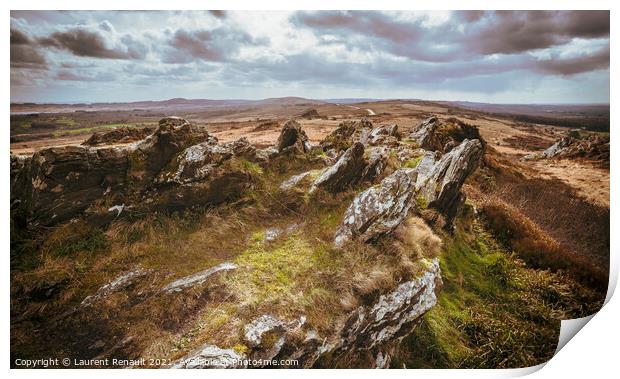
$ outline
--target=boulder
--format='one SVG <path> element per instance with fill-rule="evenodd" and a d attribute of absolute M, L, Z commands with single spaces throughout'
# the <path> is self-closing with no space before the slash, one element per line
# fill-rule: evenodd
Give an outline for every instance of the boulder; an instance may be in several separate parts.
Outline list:
<path fill-rule="evenodd" d="M 332 351 L 336 355 L 343 351 L 360 350 L 371 350 L 397 341 L 407 335 L 421 319 L 437 302 L 437 296 L 442 285 L 441 274 L 439 264 L 439 260 L 436 258 L 431 261 L 425 259 L 421 262 L 428 267 L 419 277 L 401 284 L 393 291 L 380 296 L 378 300 L 371 306 L 361 306 L 349 316 L 342 331 L 340 345 Z"/>
<path fill-rule="evenodd" d="M 103 132 L 96 132 L 84 142 L 81 144 L 87 146 L 93 146 L 117 144 L 128 143 L 144 139 L 154 131 L 154 127 L 146 127 L 142 128 L 134 127 L 126 127 L 126 126 Z"/>
<path fill-rule="evenodd" d="M 361 177 L 362 181 L 374 182 L 379 179 L 382 179 L 386 173 L 386 170 L 388 166 L 389 153 L 388 148 L 382 146 L 380 147 L 374 147 L 369 149 L 367 163 L 362 172 Z"/>
<path fill-rule="evenodd" d="M 476 169 L 483 154 L 483 146 L 480 141 L 466 139 L 454 149 L 439 158 L 439 153 L 427 153 L 423 158 L 416 169 L 418 173 L 416 188 L 418 192 L 416 198 L 426 206 L 435 208 L 445 216 L 449 225 L 459 207 L 464 201 L 464 196 L 460 190 L 466 178 Z"/>
<path fill-rule="evenodd" d="M 128 164 L 126 151 L 116 148 L 93 148 L 78 146 L 66 146 L 43 149 L 37 152 L 31 158 L 21 162 L 21 168 L 12 174 L 12 193 L 19 201 L 20 212 L 33 222 L 44 225 L 48 225 L 67 220 L 84 211 L 95 201 L 106 198 L 122 197 L 125 189 L 125 177 Z M 12 168 L 18 165 L 17 160 L 12 163 Z"/>
<path fill-rule="evenodd" d="M 337 129 L 324 138 L 320 145 L 324 152 L 327 152 L 333 149 L 335 153 L 346 150 L 352 146 L 354 142 L 358 142 L 365 143 L 373 127 L 372 122 L 366 119 L 363 119 L 359 121 L 345 121 L 340 123 Z"/>
<path fill-rule="evenodd" d="M 380 185 L 369 188 L 356 197 L 345 213 L 343 223 L 336 233 L 335 238 L 335 246 L 341 246 L 355 237 L 365 241 L 369 241 L 377 237 L 391 232 L 405 219 L 413 203 L 417 173 L 416 169 L 399 169 L 381 181 Z"/>
<path fill-rule="evenodd" d="M 394 146 L 398 144 L 398 140 L 400 140 L 400 134 L 398 130 L 398 126 L 399 125 L 395 124 L 390 126 L 383 126 L 376 128 L 372 129 L 368 137 L 368 142 L 371 146 L 384 145 Z"/>
<path fill-rule="evenodd" d="M 307 110 L 302 113 L 301 113 L 299 117 L 310 120 L 310 119 L 314 119 L 319 118 L 321 117 L 317 110 L 313 108 Z"/>
<path fill-rule="evenodd" d="M 322 188 L 329 192 L 340 192 L 344 190 L 349 186 L 359 181 L 366 164 L 364 157 L 364 145 L 358 142 L 356 142 L 344 153 L 336 163 L 326 170 L 316 179 L 312 185 L 310 192 L 314 192 L 318 188 Z"/>
<path fill-rule="evenodd" d="M 417 142 L 419 146 L 423 147 L 427 147 L 431 145 L 431 142 L 438 124 L 437 117 L 431 117 L 426 119 L 419 124 L 415 128 L 411 133 L 409 137 Z"/>
<path fill-rule="evenodd" d="M 127 175 L 132 187 L 134 191 L 139 191 L 157 176 L 162 169 L 168 165 L 172 158 L 185 149 L 191 146 L 199 143 L 216 144 L 218 140 L 208 134 L 206 130 L 191 125 L 187 120 L 176 117 L 168 117 L 159 121 L 159 125 L 156 131 L 145 139 L 131 146 L 128 159 L 129 165 Z"/>
<path fill-rule="evenodd" d="M 276 147 L 279 153 L 288 152 L 292 152 L 298 154 L 302 154 L 310 151 L 311 147 L 307 136 L 301 125 L 296 120 L 289 120 L 284 125 L 276 143 Z"/>
<path fill-rule="evenodd" d="M 410 135 L 410 139 L 413 139 L 418 145 L 424 149 L 446 153 L 466 139 L 476 139 L 484 144 L 477 127 L 465 123 L 455 118 L 451 118 L 443 120 L 439 120 L 435 117 L 430 117 L 417 126 Z"/>

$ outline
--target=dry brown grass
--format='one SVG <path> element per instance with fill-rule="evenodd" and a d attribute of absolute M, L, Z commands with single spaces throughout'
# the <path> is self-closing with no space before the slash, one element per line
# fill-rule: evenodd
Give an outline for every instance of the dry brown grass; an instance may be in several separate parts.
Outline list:
<path fill-rule="evenodd" d="M 603 292 L 607 290 L 608 278 L 608 273 L 590 262 L 588 258 L 574 253 L 547 235 L 534 223 L 515 209 L 498 201 L 489 201 L 484 206 L 482 210 L 490 227 L 498 238 L 509 245 L 517 254 L 521 258 L 533 267 L 555 271 L 561 270 L 565 271 L 578 280 Z"/>

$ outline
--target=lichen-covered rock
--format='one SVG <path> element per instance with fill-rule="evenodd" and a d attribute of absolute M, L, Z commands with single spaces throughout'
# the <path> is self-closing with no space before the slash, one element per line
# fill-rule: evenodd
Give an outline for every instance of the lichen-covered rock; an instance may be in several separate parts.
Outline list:
<path fill-rule="evenodd" d="M 360 142 L 364 144 L 368 138 L 373 127 L 372 122 L 366 119 L 363 119 L 359 121 L 345 121 L 339 124 L 338 128 L 336 129 L 327 136 L 324 139 L 320 144 L 321 148 L 326 152 L 333 150 L 336 154 L 341 151 L 347 150 L 352 146 L 354 142 Z"/>
<path fill-rule="evenodd" d="M 100 287 L 95 294 L 86 297 L 81 303 L 81 307 L 87 307 L 113 293 L 123 289 L 133 284 L 135 280 L 152 272 L 154 270 L 147 270 L 139 268 L 134 270 L 124 273 L 108 283 Z"/>
<path fill-rule="evenodd" d="M 154 127 L 145 127 L 141 128 L 137 127 L 129 127 L 126 126 L 103 132 L 96 132 L 84 142 L 81 144 L 87 146 L 94 146 L 127 143 L 138 141 L 144 139 L 154 131 Z"/>
<path fill-rule="evenodd" d="M 289 120 L 284 125 L 276 143 L 276 148 L 279 153 L 290 152 L 301 154 L 308 152 L 311 148 L 308 138 L 300 123 L 294 120 Z"/>
<path fill-rule="evenodd" d="M 159 121 L 159 125 L 156 131 L 145 139 L 133 145 L 129 155 L 129 166 L 128 175 L 134 187 L 139 190 L 155 177 L 170 161 L 177 153 L 193 145 L 204 142 L 209 143 L 214 143 L 218 142 L 211 137 L 207 131 L 193 126 L 186 120 L 176 117 L 168 117 Z"/>
<path fill-rule="evenodd" d="M 421 122 L 410 134 L 410 138 L 416 141 L 420 147 L 426 147 L 430 146 L 433 136 L 438 125 L 437 117 L 431 117 Z"/>
<path fill-rule="evenodd" d="M 374 147 L 369 149 L 367 163 L 363 170 L 361 176 L 361 180 L 364 181 L 374 182 L 375 181 L 382 178 L 386 172 L 388 164 L 388 160 L 389 156 L 388 148 L 382 146 L 380 147 Z"/>
<path fill-rule="evenodd" d="M 439 262 L 436 257 L 433 261 L 426 261 L 427 269 L 421 276 L 412 280 L 401 284 L 393 291 L 383 295 L 371 306 L 360 306 L 348 319 L 342 331 L 340 346 L 334 349 L 335 354 L 343 350 L 369 350 L 394 341 L 404 336 L 412 330 L 416 322 L 437 303 L 437 296 L 442 284 Z"/>
<path fill-rule="evenodd" d="M 426 154 L 416 169 L 418 173 L 418 180 L 416 186 L 418 193 L 418 198 L 422 198 L 427 205 L 436 209 L 444 215 L 449 224 L 456 214 L 458 208 L 464 201 L 464 196 L 460 190 L 466 178 L 476 169 L 483 154 L 483 146 L 479 140 L 464 140 L 461 144 L 434 162 L 438 155 Z"/>
<path fill-rule="evenodd" d="M 364 158 L 364 145 L 358 142 L 356 142 L 344 153 L 336 163 L 322 173 L 314 182 L 309 192 L 315 191 L 318 187 L 324 189 L 330 192 L 338 192 L 342 191 L 351 185 L 359 181 L 363 171 L 366 166 L 366 162 Z"/>
<path fill-rule="evenodd" d="M 216 145 L 209 142 L 205 142 L 188 147 L 171 162 L 168 168 L 161 171 L 155 181 L 160 184 L 169 183 L 173 183 L 182 184 L 204 180 L 209 178 L 210 174 L 214 172 L 217 167 L 234 155 L 233 150 L 227 147 Z"/>
<path fill-rule="evenodd" d="M 19 206 L 25 217 L 33 222 L 48 225 L 67 220 L 84 211 L 94 202 L 105 197 L 122 197 L 125 188 L 125 175 L 127 168 L 127 155 L 124 150 L 117 148 L 93 148 L 78 146 L 66 146 L 48 148 L 36 152 L 31 159 L 24 160 L 19 172 L 12 172 L 13 195 L 19 200 Z"/>
<path fill-rule="evenodd" d="M 179 369 L 196 369 L 219 368 L 227 369 L 234 368 L 247 368 L 247 358 L 243 355 L 231 349 L 223 349 L 211 344 L 206 344 L 186 356 L 173 364 L 170 368 Z"/>
<path fill-rule="evenodd" d="M 236 264 L 229 262 L 225 262 L 218 265 L 201 271 L 192 275 L 178 279 L 168 284 L 162 288 L 162 292 L 168 292 L 168 293 L 181 291 L 187 288 L 202 284 L 213 275 L 219 272 L 233 270 L 237 268 Z"/>
<path fill-rule="evenodd" d="M 412 199 L 415 194 L 415 185 L 418 172 L 414 169 L 399 169 L 381 181 L 380 185 L 369 188 L 356 197 L 345 213 L 343 223 L 336 233 L 335 244 L 341 246 L 353 238 L 358 238 L 364 241 L 368 241 L 394 230 L 406 217 L 413 203 Z"/>
<path fill-rule="evenodd" d="M 425 149 L 433 151 L 438 151 L 446 153 L 466 139 L 476 139 L 484 144 L 477 127 L 465 123 L 455 118 L 440 120 L 435 117 L 430 117 L 418 125 L 410 135 L 410 138 L 417 142 L 419 146 Z"/>
<path fill-rule="evenodd" d="M 384 145 L 395 146 L 400 138 L 400 134 L 398 130 L 398 124 L 394 124 L 390 126 L 383 126 L 373 129 L 370 133 L 368 137 L 368 142 L 371 146 Z"/>

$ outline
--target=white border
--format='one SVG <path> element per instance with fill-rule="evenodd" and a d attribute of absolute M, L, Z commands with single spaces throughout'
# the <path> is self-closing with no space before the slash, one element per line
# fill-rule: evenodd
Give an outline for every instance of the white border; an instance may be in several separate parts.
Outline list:
<path fill-rule="evenodd" d="M 216 376 L 266 377 L 294 375 L 304 377 L 328 374 L 372 376 L 406 376 L 442 378 L 484 377 L 511 377 L 523 375 L 536 371 L 535 378 L 607 377 L 618 372 L 618 348 L 620 307 L 617 299 L 610 301 L 618 276 L 618 242 L 620 228 L 613 222 L 618 220 L 616 208 L 611 206 L 611 262 L 609 302 L 573 339 L 542 370 L 538 371 L 543 365 L 533 368 L 510 370 L 418 370 L 411 372 L 404 370 L 389 370 L 381 371 L 359 370 L 352 371 L 318 370 L 279 371 L 275 370 L 211 371 L 127 370 L 122 371 L 90 370 L 87 375 L 95 377 L 114 375 L 145 377 L 167 377 L 174 376 L 195 377 Z M 200 2 L 184 0 L 168 1 L 155 0 L 130 2 L 117 0 L 99 1 L 70 1 L 66 0 L 48 1 L 23 0 L 18 2 L 5 2 L 4 31 L 9 34 L 9 9 L 256 9 L 412 9 L 435 10 L 464 9 L 611 9 L 611 40 L 615 41 L 617 37 L 618 11 L 618 2 L 591 0 L 586 2 L 573 0 L 565 1 L 527 0 L 502 2 L 473 0 L 465 3 L 461 2 L 440 0 L 420 4 L 393 0 L 360 3 L 352 0 L 275 1 L 271 0 L 255 1 L 218 1 Z M 10 332 L 9 295 L 9 187 L 6 183 L 0 189 L 3 197 L 1 227 L 4 243 L 3 256 L 6 263 L 2 273 L 5 285 L 0 300 L 5 307 L 2 316 L 2 348 L 3 358 L 0 363 L 6 371 L 9 367 Z M 6 34 L 0 41 L 5 57 L 5 73 L 2 77 L 3 85 L 2 100 L 8 115 L 10 111 L 10 63 L 8 58 L 9 38 Z M 81 377 L 86 374 L 81 370 L 66 371 L 51 370 L 34 373 L 28 370 L 12 370 L 9 374 L 18 377 L 29 377 L 36 374 L 52 378 Z M 4 178 L 9 178 L 9 130 L 7 116 L 3 133 L 5 152 L 0 174 Z M 616 204 L 618 199 L 618 177 L 611 174 L 611 205 Z M 617 148 L 613 141 L 612 146 L 611 172 L 616 173 L 618 166 Z M 614 65 L 619 57 L 612 44 L 611 59 L 611 82 L 614 83 Z M 618 108 L 611 107 L 611 121 L 618 120 Z M 617 97 L 617 86 L 611 86 L 610 102 Z"/>

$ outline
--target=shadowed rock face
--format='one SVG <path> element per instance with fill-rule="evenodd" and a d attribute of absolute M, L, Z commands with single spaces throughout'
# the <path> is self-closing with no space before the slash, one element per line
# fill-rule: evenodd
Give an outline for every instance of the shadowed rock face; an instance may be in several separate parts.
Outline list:
<path fill-rule="evenodd" d="M 466 139 L 477 139 L 482 141 L 477 127 L 465 123 L 455 118 L 440 120 L 435 117 L 430 117 L 419 124 L 411 133 L 409 137 L 418 143 L 418 145 L 424 149 L 446 153 Z"/>
<path fill-rule="evenodd" d="M 364 158 L 364 147 L 361 143 L 357 142 L 350 147 L 340 158 L 336 163 L 326 170 L 323 173 L 312 185 L 311 192 L 318 188 L 322 188 L 330 192 L 340 192 L 361 179 L 362 172 L 366 166 Z"/>
<path fill-rule="evenodd" d="M 237 159 L 258 160 L 256 150 L 244 139 L 223 146 L 217 144 L 217 139 L 181 118 L 169 117 L 161 120 L 158 129 L 146 138 L 131 145 L 120 147 L 97 147 L 77 146 L 55 147 L 40 150 L 31 157 L 11 156 L 11 200 L 16 216 L 30 221 L 31 225 L 50 225 L 67 220 L 84 212 L 103 222 L 112 220 L 107 214 L 116 208 L 110 206 L 122 204 L 132 207 L 155 207 L 162 210 L 181 209 L 195 205 L 217 204 L 237 196 L 252 183 L 253 175 Z"/>
<path fill-rule="evenodd" d="M 276 147 L 279 153 L 288 152 L 292 152 L 302 154 L 310 151 L 311 147 L 307 136 L 301 125 L 296 120 L 291 120 L 286 122 L 276 143 Z"/>
<path fill-rule="evenodd" d="M 50 224 L 68 220 L 75 215 L 87 209 L 91 204 L 100 199 L 120 197 L 124 195 L 126 180 L 125 176 L 128 165 L 126 151 L 116 148 L 107 148 L 99 149 L 77 146 L 53 147 L 36 152 L 32 157 L 27 159 L 17 158 L 11 158 L 16 161 L 22 160 L 20 171 L 15 174 L 15 182 L 11 193 L 19 202 L 15 205 L 24 213 L 26 217 L 35 216 L 36 220 L 44 224 Z"/>
<path fill-rule="evenodd" d="M 149 127 L 142 128 L 132 127 L 123 127 L 104 132 L 95 132 L 89 139 L 82 143 L 82 145 L 89 146 L 96 146 L 123 143 L 127 143 L 142 140 L 153 132 L 155 128 Z"/>
<path fill-rule="evenodd" d="M 360 142 L 364 144 L 373 127 L 372 123 L 365 119 L 358 121 L 345 121 L 339 124 L 338 128 L 328 135 L 320 144 L 322 148 L 325 152 L 332 150 L 338 152 L 346 150 L 352 146 L 354 142 Z"/>
<path fill-rule="evenodd" d="M 435 208 L 445 216 L 449 224 L 453 220 L 460 205 L 464 202 L 465 198 L 460 190 L 466 178 L 477 168 L 483 153 L 483 146 L 479 140 L 466 140 L 435 162 L 430 162 L 434 155 L 428 155 L 430 161 L 422 163 L 417 167 L 418 175 L 418 181 L 416 185 L 419 194 L 429 206 Z"/>

